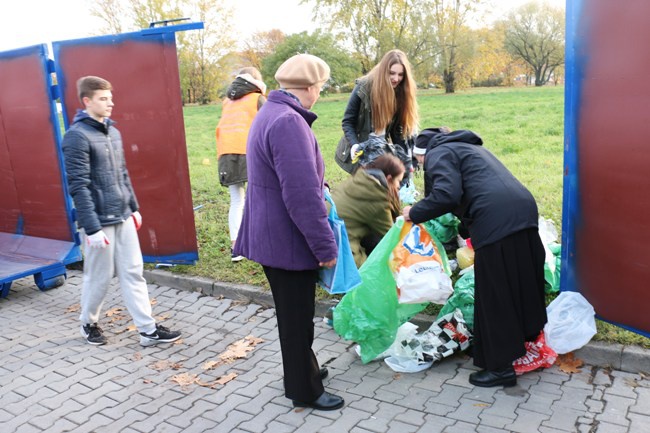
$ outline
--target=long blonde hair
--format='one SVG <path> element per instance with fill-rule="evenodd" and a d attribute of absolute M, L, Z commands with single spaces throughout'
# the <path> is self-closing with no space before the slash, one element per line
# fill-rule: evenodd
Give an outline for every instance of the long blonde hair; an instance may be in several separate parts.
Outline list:
<path fill-rule="evenodd" d="M 416 97 L 416 84 L 413 78 L 410 64 L 405 54 L 400 50 L 395 49 L 386 53 L 378 64 L 365 76 L 371 87 L 371 109 L 373 126 L 376 133 L 383 133 L 397 113 L 399 122 L 402 127 L 403 139 L 412 135 L 417 131 L 419 118 Z M 390 68 L 396 64 L 401 64 L 404 69 L 404 78 L 394 90 L 390 81 Z"/>

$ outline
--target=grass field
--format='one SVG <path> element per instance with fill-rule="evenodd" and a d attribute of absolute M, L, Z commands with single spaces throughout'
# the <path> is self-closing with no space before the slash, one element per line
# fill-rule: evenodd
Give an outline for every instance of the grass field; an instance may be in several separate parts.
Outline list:
<path fill-rule="evenodd" d="M 421 91 L 418 95 L 421 129 L 443 125 L 456 129 L 471 129 L 483 137 L 485 147 L 492 151 L 535 196 L 541 216 L 551 219 L 561 233 L 562 194 L 564 87 L 545 87 L 540 88 L 478 88 L 447 95 L 438 90 Z M 195 214 L 200 259 L 196 266 L 177 266 L 172 271 L 206 277 L 221 281 L 243 283 L 268 287 L 261 266 L 245 260 L 236 264 L 231 263 L 227 218 L 229 201 L 228 191 L 218 183 L 214 131 L 220 115 L 220 105 L 185 107 L 184 111 L 189 163 L 194 206 L 204 205 Z M 313 108 L 319 117 L 312 127 L 321 147 L 326 166 L 326 180 L 334 187 L 348 175 L 334 162 L 333 155 L 342 133 L 341 120 L 349 94 L 324 95 Z M 650 340 L 599 321 L 598 339 L 650 347 Z M 416 178 L 416 186 L 422 192 L 422 176 Z"/>

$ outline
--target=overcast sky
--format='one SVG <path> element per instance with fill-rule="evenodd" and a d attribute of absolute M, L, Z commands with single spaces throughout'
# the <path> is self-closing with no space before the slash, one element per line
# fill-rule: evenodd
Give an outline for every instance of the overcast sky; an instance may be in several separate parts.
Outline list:
<path fill-rule="evenodd" d="M 48 42 L 61 40 L 83 38 L 93 34 L 93 29 L 102 25 L 96 18 L 89 15 L 88 8 L 89 0 L 1 0 L 0 5 L 0 51 Z M 311 22 L 311 7 L 299 4 L 300 0 L 226 0 L 235 10 L 235 26 L 240 32 L 239 37 L 244 40 L 254 32 L 277 28 L 288 34 L 315 29 L 315 24 Z M 530 0 L 493 0 L 496 9 L 507 10 L 525 3 Z M 553 6 L 564 7 L 565 0 L 545 0 Z"/>

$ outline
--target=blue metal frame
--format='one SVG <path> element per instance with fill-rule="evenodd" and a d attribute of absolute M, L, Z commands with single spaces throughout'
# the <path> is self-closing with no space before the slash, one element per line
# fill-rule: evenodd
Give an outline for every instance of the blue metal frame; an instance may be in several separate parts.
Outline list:
<path fill-rule="evenodd" d="M 175 33 L 181 31 L 193 30 L 205 28 L 203 22 L 192 22 L 183 24 L 157 27 L 144 29 L 140 31 L 120 34 L 53 42 L 53 51 L 55 59 L 59 59 L 61 55 L 61 48 L 68 46 L 84 45 L 95 44 L 115 44 L 136 39 L 146 41 L 148 39 L 158 44 L 161 41 L 171 43 L 175 43 Z M 194 264 L 199 260 L 198 251 L 194 252 L 187 252 L 166 256 L 155 256 L 143 255 L 144 262 L 149 263 L 182 264 Z M 55 70 L 58 82 L 58 94 L 63 95 L 68 84 L 66 75 L 55 62 Z M 67 131 L 70 125 L 70 119 L 68 119 L 67 112 L 63 110 L 63 116 L 64 126 Z"/>
<path fill-rule="evenodd" d="M 581 84 L 583 75 L 584 59 L 578 55 L 585 50 L 577 48 L 586 42 L 577 37 L 582 0 L 567 1 L 566 18 L 565 72 L 566 74 L 565 99 L 564 170 L 563 195 L 561 268 L 560 275 L 560 291 L 578 291 L 575 272 L 576 267 L 575 254 L 575 238 L 576 226 L 581 222 L 581 215 L 579 203 L 578 164 L 578 144 L 577 122 L 581 96 Z"/>
<path fill-rule="evenodd" d="M 80 261 L 82 258 L 78 233 L 76 229 L 74 213 L 71 197 L 69 196 L 66 179 L 64 174 L 63 155 L 60 145 L 61 139 L 61 128 L 56 106 L 56 88 L 53 84 L 51 73 L 54 72 L 52 62 L 49 58 L 47 45 L 41 44 L 0 53 L 0 59 L 34 56 L 38 56 L 42 64 L 48 101 L 50 109 L 50 120 L 55 140 L 51 144 L 55 146 L 56 153 L 63 189 L 64 205 L 67 216 L 70 239 L 70 248 L 63 257 L 52 257 L 58 261 L 50 265 L 39 266 L 23 271 L 0 277 L 0 297 L 6 297 L 13 281 L 33 274 L 37 285 L 42 291 L 59 286 L 66 277 L 65 265 Z M 19 219 L 14 236 L 23 237 L 22 225 Z"/>
<path fill-rule="evenodd" d="M 589 38 L 585 37 L 591 30 L 590 25 L 583 11 L 584 5 L 589 0 L 571 0 L 567 2 L 566 15 L 566 60 L 565 65 L 566 75 L 565 98 L 565 132 L 562 236 L 560 291 L 580 291 L 576 273 L 576 248 L 575 235 L 582 222 L 582 214 L 580 204 L 579 165 L 579 151 L 580 145 L 578 131 L 578 122 L 582 97 L 582 83 L 585 78 L 584 73 L 588 57 L 593 51 L 589 44 Z M 650 333 L 608 320 L 596 314 L 598 319 L 650 338 Z"/>

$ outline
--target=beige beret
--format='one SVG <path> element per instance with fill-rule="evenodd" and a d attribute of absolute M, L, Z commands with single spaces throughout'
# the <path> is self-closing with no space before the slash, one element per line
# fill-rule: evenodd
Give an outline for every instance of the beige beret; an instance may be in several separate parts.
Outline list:
<path fill-rule="evenodd" d="M 318 57 L 308 54 L 298 54 L 285 61 L 278 69 L 275 75 L 275 78 L 282 88 L 306 88 L 317 83 L 327 81 L 330 76 L 330 69 L 326 62 Z"/>

